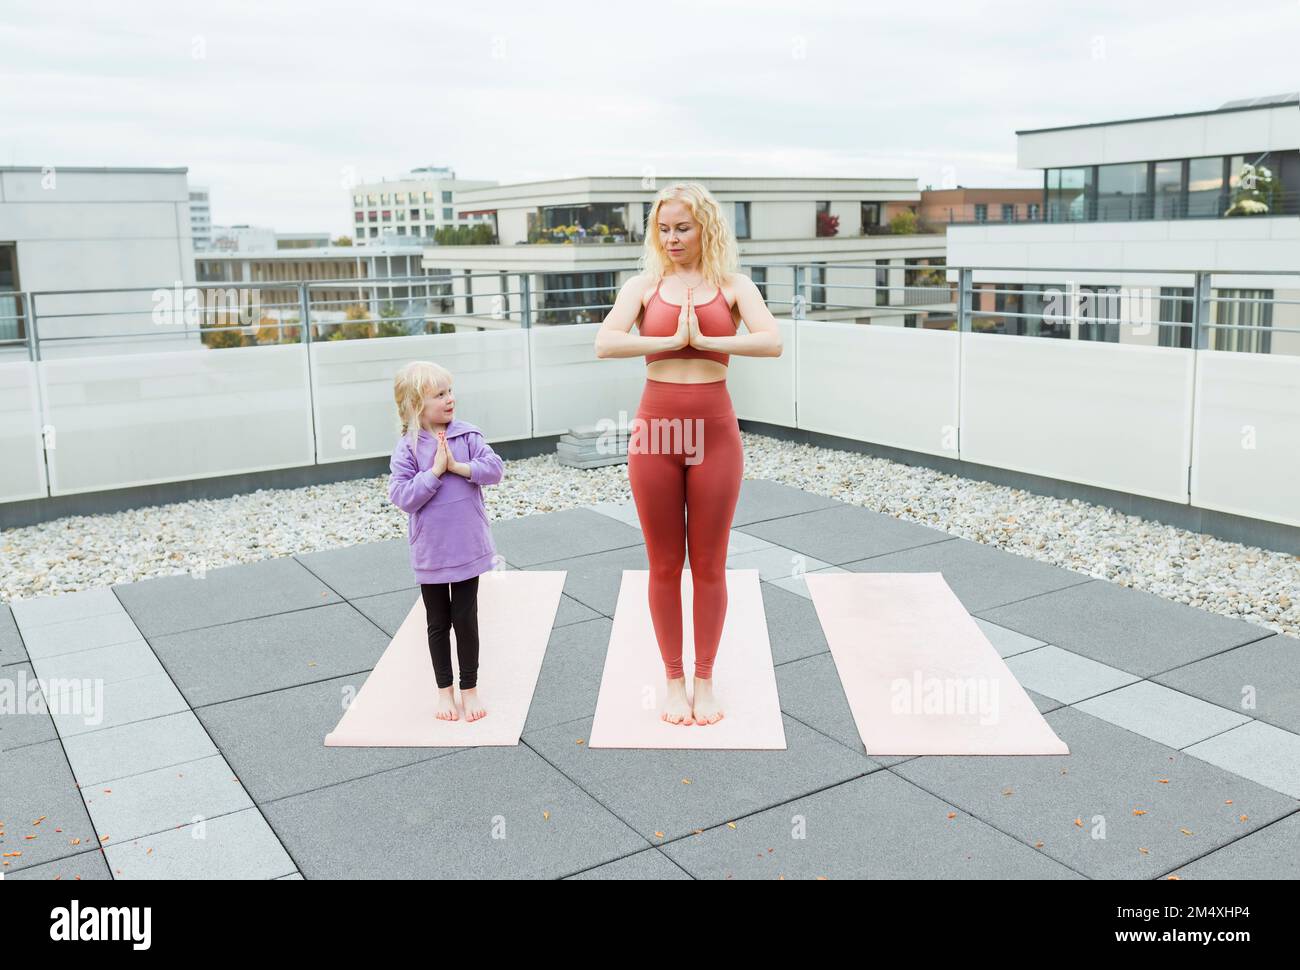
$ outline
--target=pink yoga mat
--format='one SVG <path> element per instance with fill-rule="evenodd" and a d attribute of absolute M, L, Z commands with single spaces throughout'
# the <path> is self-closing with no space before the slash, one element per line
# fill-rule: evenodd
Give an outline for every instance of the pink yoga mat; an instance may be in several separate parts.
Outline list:
<path fill-rule="evenodd" d="M 1069 753 L 939 572 L 891 573 L 806 573 L 805 578 L 862 741 L 868 755 L 1060 755 Z"/>
<path fill-rule="evenodd" d="M 723 705 L 724 718 L 709 725 L 668 724 L 660 718 L 666 694 L 665 672 L 648 608 L 648 570 L 624 570 L 588 748 L 786 749 L 786 743 L 757 569 L 726 570 L 728 597 L 727 614 L 713 670 L 714 692 Z M 692 694 L 694 661 L 691 570 L 683 569 L 683 668 L 686 672 L 688 699 Z"/>
<path fill-rule="evenodd" d="M 566 572 L 498 569 L 481 574 L 478 595 L 480 641 L 478 695 L 489 714 L 473 722 L 466 722 L 462 705 L 460 721 L 438 721 L 434 716 L 437 688 L 429 652 L 425 608 L 417 590 L 412 607 L 399 630 L 334 729 L 325 739 L 325 746 L 494 746 L 518 744 L 558 609 Z M 455 631 L 451 635 L 453 669 L 458 683 Z"/>

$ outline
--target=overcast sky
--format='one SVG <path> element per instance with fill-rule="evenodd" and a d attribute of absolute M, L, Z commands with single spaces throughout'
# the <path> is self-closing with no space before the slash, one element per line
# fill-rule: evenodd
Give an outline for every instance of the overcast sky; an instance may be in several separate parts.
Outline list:
<path fill-rule="evenodd" d="M 688 3 L 548 2 L 237 2 L 4 0 L 0 7 L 0 164 L 72 166 L 186 166 L 191 184 L 211 187 L 213 222 L 266 224 L 280 231 L 348 231 L 352 220 L 347 180 L 389 176 L 423 164 L 451 166 L 460 177 L 508 182 L 585 175 L 728 176 L 917 177 L 923 185 L 1041 185 L 1034 173 L 1016 170 L 1014 130 L 1208 109 L 1230 100 L 1297 90 L 1300 0 L 1213 2 L 968 2 L 880 3 L 815 0 L 692 0 Z"/>

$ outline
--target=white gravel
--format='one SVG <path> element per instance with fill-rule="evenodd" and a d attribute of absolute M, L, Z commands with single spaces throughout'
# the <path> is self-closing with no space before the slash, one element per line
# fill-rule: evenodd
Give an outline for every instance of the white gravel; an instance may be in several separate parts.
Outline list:
<path fill-rule="evenodd" d="M 746 478 L 770 479 L 1068 569 L 1300 638 L 1300 557 L 1208 537 L 1075 500 L 1058 499 L 855 453 L 793 443 L 743 431 Z M 222 500 L 202 500 L 94 516 L 77 516 L 0 532 L 0 600 L 5 602 L 406 536 L 406 516 L 386 499 L 387 476 L 287 490 L 263 490 Z M 483 490 L 491 519 L 499 520 L 604 502 L 630 501 L 625 464 L 580 471 L 559 464 L 553 454 L 506 462 L 506 486 Z"/>

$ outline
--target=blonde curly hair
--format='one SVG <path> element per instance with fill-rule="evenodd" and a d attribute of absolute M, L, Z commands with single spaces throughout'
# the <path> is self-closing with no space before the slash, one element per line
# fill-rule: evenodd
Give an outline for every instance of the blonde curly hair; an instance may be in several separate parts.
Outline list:
<path fill-rule="evenodd" d="M 679 201 L 685 205 L 700 228 L 701 238 L 701 270 L 705 278 L 720 288 L 728 275 L 739 269 L 738 246 L 733 228 L 723 215 L 720 204 L 703 184 L 696 182 L 677 182 L 660 190 L 648 216 L 642 253 L 639 262 L 639 269 L 657 281 L 661 280 L 674 266 L 659 237 L 658 228 L 659 214 L 663 204 L 669 201 Z"/>
<path fill-rule="evenodd" d="M 416 446 L 421 428 L 420 420 L 426 399 L 451 386 L 453 377 L 448 370 L 433 362 L 425 361 L 411 361 L 400 368 L 394 378 L 394 396 L 397 412 L 397 429 L 400 434 L 406 435 L 413 451 Z"/>

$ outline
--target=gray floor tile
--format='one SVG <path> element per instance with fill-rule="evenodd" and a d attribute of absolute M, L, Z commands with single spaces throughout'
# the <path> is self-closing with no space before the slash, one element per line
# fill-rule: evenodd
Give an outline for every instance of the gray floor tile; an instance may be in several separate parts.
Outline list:
<path fill-rule="evenodd" d="M 946 542 L 934 543 L 843 564 L 846 569 L 863 572 L 941 572 L 946 582 L 970 614 L 985 611 L 997 606 L 1052 591 L 1090 582 L 1087 576 L 961 538 L 951 538 Z M 996 617 L 985 617 L 997 622 Z"/>
<path fill-rule="evenodd" d="M 220 753 L 195 761 L 110 780 L 94 785 L 83 785 L 80 790 L 94 824 L 107 846 L 250 808 L 254 803 Z"/>
<path fill-rule="evenodd" d="M 57 732 L 64 738 L 187 710 L 188 705 L 166 673 L 105 684 L 93 682 L 85 694 L 70 693 L 72 704 L 65 703 L 60 711 L 51 703 L 51 712 Z"/>
<path fill-rule="evenodd" d="M 1156 682 L 1294 733 L 1300 733 L 1300 640 L 1280 633 L 1152 677 Z"/>
<path fill-rule="evenodd" d="M 116 879 L 272 879 L 295 871 L 296 867 L 265 820 L 255 807 L 194 824 L 121 843 L 107 845 L 103 850 Z"/>
<path fill-rule="evenodd" d="M 193 712 L 187 708 L 180 712 L 128 723 L 98 731 L 71 736 L 63 740 L 65 751 L 78 783 L 85 787 L 110 780 L 194 761 L 216 753 L 216 747 Z"/>
<path fill-rule="evenodd" d="M 1255 880 L 1267 879 L 1294 880 L 1300 879 L 1300 810 L 1176 870 L 1175 874 L 1184 879 Z"/>
<path fill-rule="evenodd" d="M 10 603 L 16 622 L 27 627 L 34 627 L 56 622 L 64 622 L 91 617 L 121 613 L 121 606 L 110 587 L 96 587 L 86 590 L 14 601 Z"/>
<path fill-rule="evenodd" d="M 606 515 L 584 508 L 566 510 L 517 518 L 493 523 L 493 537 L 498 552 L 511 564 L 523 568 L 643 544 L 643 538 L 639 530 Z"/>
<path fill-rule="evenodd" d="M 811 602 L 812 598 L 803 577 L 808 573 L 800 573 L 795 575 L 767 580 L 770 584 L 797 595 Z M 839 566 L 830 566 L 807 571 L 811 573 L 840 573 L 849 571 Z"/>
<path fill-rule="evenodd" d="M 132 640 L 107 646 L 36 658 L 32 664 L 42 679 L 82 680 L 87 679 L 101 680 L 106 684 L 147 676 L 154 676 L 165 673 L 154 652 L 146 641 L 137 634 Z"/>
<path fill-rule="evenodd" d="M 47 741 L 57 737 L 53 721 L 48 711 L 44 695 L 30 663 L 15 663 L 5 668 L 0 675 L 0 690 L 11 693 L 15 704 L 11 711 L 6 705 L 0 715 L 0 751 L 10 750 L 27 745 Z"/>
<path fill-rule="evenodd" d="M 69 653 L 142 640 L 141 634 L 125 611 L 119 609 L 117 613 L 50 623 L 28 628 L 19 621 L 25 646 L 30 657 L 37 661 Z"/>
<path fill-rule="evenodd" d="M 830 507 L 741 526 L 742 531 L 824 562 L 837 565 L 914 547 L 954 540 L 948 533 L 853 505 L 838 503 Z"/>
<path fill-rule="evenodd" d="M 594 716 L 612 629 L 612 620 L 602 616 L 592 620 L 559 628 L 552 631 L 524 726 L 525 734 L 586 716 Z"/>
<path fill-rule="evenodd" d="M 1155 878 L 1244 834 L 1238 813 L 1250 815 L 1244 829 L 1257 828 L 1295 810 L 1295 800 L 1066 706 L 1045 715 L 1048 722 L 1072 752 L 1063 756 L 918 757 L 888 769 L 1031 846 L 1042 841 L 1041 852 L 1090 878 L 1106 879 Z"/>
<path fill-rule="evenodd" d="M 652 847 L 623 858 L 589 869 L 565 878 L 577 880 L 690 880 L 691 876 L 669 858 L 658 848 Z"/>
<path fill-rule="evenodd" d="M 770 480 L 745 478 L 742 482 L 736 510 L 733 517 L 733 526 L 738 528 L 766 520 L 844 505 L 833 499 Z"/>
<path fill-rule="evenodd" d="M 351 599 L 411 588 L 416 582 L 410 562 L 409 541 L 405 538 L 402 538 L 296 555 L 297 560 L 342 597 Z"/>
<path fill-rule="evenodd" d="M 1064 704 L 1072 704 L 1139 681 L 1136 676 L 1052 645 L 1048 645 L 1014 655 L 1005 660 L 1007 666 L 1023 687 L 1059 701 Z"/>
<path fill-rule="evenodd" d="M 567 572 L 563 593 L 589 608 L 607 617 L 612 617 L 615 610 L 624 570 L 649 570 L 644 545 L 617 549 L 574 558 L 550 562 L 534 567 L 541 570 Z"/>
<path fill-rule="evenodd" d="M 800 596 L 778 585 L 762 581 L 760 586 L 773 661 L 778 666 L 798 659 L 828 652 L 829 648 L 814 606 L 810 598 Z"/>
<path fill-rule="evenodd" d="M 11 871 L 12 867 L 4 869 L 6 880 L 61 880 L 67 882 L 94 880 L 108 880 L 112 878 L 102 851 L 92 846 L 91 849 L 56 860 L 16 871 Z"/>
<path fill-rule="evenodd" d="M 428 747 L 325 747 L 324 738 L 336 727 L 349 701 L 361 689 L 367 674 L 358 674 L 200 708 L 195 712 L 257 804 L 365 776 L 388 769 L 443 756 L 463 749 Z"/>
<path fill-rule="evenodd" d="M 863 757 L 867 771 L 908 759 L 897 756 L 868 757 L 854 720 L 833 658 L 830 651 L 776 667 L 778 691 L 783 712 Z"/>
<path fill-rule="evenodd" d="M 771 545 L 753 551 L 727 555 L 726 568 L 730 570 L 757 569 L 760 580 L 771 582 L 794 579 L 806 573 L 823 569 L 829 564 L 790 549 L 775 545 Z"/>
<path fill-rule="evenodd" d="M 0 846 L 5 853 L 21 852 L 21 856 L 4 858 L 10 865 L 4 869 L 6 875 L 51 861 L 83 853 L 98 846 L 98 836 L 91 823 L 58 739 L 0 752 L 0 819 L 5 822 L 5 836 Z"/>
<path fill-rule="evenodd" d="M 1149 681 L 1142 681 L 1083 701 L 1075 705 L 1081 711 L 1173 748 L 1181 749 L 1250 721 L 1245 715 L 1217 706 Z"/>
<path fill-rule="evenodd" d="M 978 611 L 983 618 L 1146 679 L 1151 676 L 1268 635 L 1263 628 L 1164 599 L 1149 593 L 1093 579 L 1082 584 L 1050 592 L 1004 606 Z"/>
<path fill-rule="evenodd" d="M 327 878 L 558 878 L 626 855 L 648 844 L 525 745 L 510 747 L 476 748 L 273 802 L 263 810 L 308 879 Z"/>
<path fill-rule="evenodd" d="M 973 617 L 977 625 L 1004 659 L 1044 645 L 1043 641 L 1025 635 L 978 617 Z"/>
<path fill-rule="evenodd" d="M 698 879 L 1078 879 L 1083 877 L 1020 840 L 1005 834 L 889 772 L 877 772 L 737 820 L 735 829 L 722 825 L 665 845 L 662 851 Z"/>
<path fill-rule="evenodd" d="M 1300 800 L 1300 736 L 1256 720 L 1243 725 L 1188 747 L 1186 753 L 1252 781 Z"/>
<path fill-rule="evenodd" d="M 349 600 L 352 606 L 384 631 L 391 639 L 395 634 L 421 594 L 419 586 L 411 586 L 391 592 Z"/>
<path fill-rule="evenodd" d="M 152 643 L 168 672 L 193 707 L 327 679 L 373 668 L 392 639 L 348 603 L 337 604 L 236 622 L 178 634 L 154 637 Z"/>
<path fill-rule="evenodd" d="M 340 602 L 341 598 L 293 557 L 283 557 L 251 563 L 211 569 L 200 578 L 187 574 L 162 577 L 112 587 L 142 633 L 148 638 L 257 617 Z"/>
<path fill-rule="evenodd" d="M 640 529 L 640 523 L 634 500 L 623 502 L 610 502 L 596 503 L 583 506 L 583 508 L 606 515 L 633 528 Z"/>
<path fill-rule="evenodd" d="M 0 604 L 0 667 L 25 662 L 28 657 L 16 624 L 14 620 L 10 609 L 7 604 Z"/>
<path fill-rule="evenodd" d="M 728 821 L 860 775 L 874 768 L 876 764 L 788 717 L 782 717 L 788 749 L 760 751 L 668 749 L 591 749 L 574 739 L 589 737 L 590 721 L 567 724 L 527 734 L 523 740 L 654 845 Z"/>

